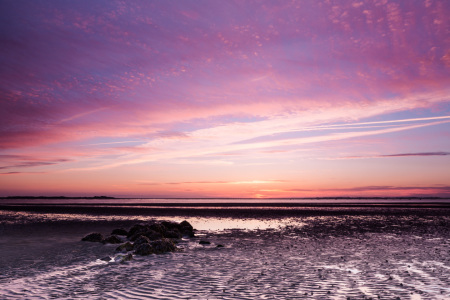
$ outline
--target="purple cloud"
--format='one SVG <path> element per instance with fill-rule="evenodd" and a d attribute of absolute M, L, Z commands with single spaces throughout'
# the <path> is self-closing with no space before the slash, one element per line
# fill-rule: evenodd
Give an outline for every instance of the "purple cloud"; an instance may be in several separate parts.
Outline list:
<path fill-rule="evenodd" d="M 59 159 L 46 159 L 34 157 L 23 155 L 0 155 L 0 161 L 7 163 L 0 166 L 0 170 L 9 169 L 22 168 L 26 168 L 44 166 L 48 166 L 55 165 L 66 162 L 72 161 L 71 159 L 67 159 L 63 158 Z M 11 172 L 7 174 L 15 173 Z"/>
<path fill-rule="evenodd" d="M 450 155 L 450 152 L 447 152 L 440 151 L 436 152 L 427 152 L 409 153 L 405 153 L 387 154 L 383 155 L 365 156 L 349 156 L 343 158 L 345 159 L 353 159 L 374 158 L 382 158 L 403 157 L 410 157 L 431 156 L 445 156 Z"/>
<path fill-rule="evenodd" d="M 450 152 L 423 152 L 421 153 L 402 153 L 398 154 L 380 155 L 376 157 L 400 157 L 419 156 L 443 156 L 450 155 Z"/>

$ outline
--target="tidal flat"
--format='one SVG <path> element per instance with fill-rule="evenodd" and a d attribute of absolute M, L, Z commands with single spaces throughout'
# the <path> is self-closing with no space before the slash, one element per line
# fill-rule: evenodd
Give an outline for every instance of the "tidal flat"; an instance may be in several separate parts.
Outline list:
<path fill-rule="evenodd" d="M 0 296 L 5 299 L 289 299 L 450 299 L 450 210 L 446 208 L 361 207 L 360 208 L 282 209 L 271 208 L 263 209 L 184 209 L 168 208 L 145 211 L 134 208 L 134 213 L 117 207 L 103 214 L 88 208 L 66 213 L 64 207 L 59 211 L 16 209 L 0 209 Z M 91 232 L 100 232 L 106 235 L 116 228 L 129 228 L 136 223 L 162 220 L 178 222 L 186 220 L 196 229 L 195 237 L 179 239 L 177 246 L 182 251 L 144 256 L 134 255 L 132 260 L 125 263 L 118 263 L 116 245 L 82 242 L 81 238 Z M 100 260 L 106 256 L 112 256 L 112 261 Z M 199 244 L 201 240 L 211 244 Z"/>

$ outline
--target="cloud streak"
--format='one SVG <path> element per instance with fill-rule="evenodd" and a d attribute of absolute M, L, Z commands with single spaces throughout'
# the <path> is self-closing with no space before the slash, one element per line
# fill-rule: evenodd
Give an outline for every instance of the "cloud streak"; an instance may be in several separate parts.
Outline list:
<path fill-rule="evenodd" d="M 359 187 L 345 188 L 321 189 L 320 191 L 331 192 L 371 192 L 375 191 L 376 192 L 381 191 L 379 192 L 400 191 L 425 191 L 429 190 L 442 192 L 450 194 L 450 186 L 363 186 Z M 305 189 L 293 189 L 289 192 L 295 191 L 296 192 L 304 192 L 319 191 L 319 190 Z"/>
<path fill-rule="evenodd" d="M 421 153 L 407 153 L 387 154 L 383 155 L 363 156 L 353 156 L 343 157 L 343 159 L 355 159 L 374 158 L 386 158 L 407 157 L 418 157 L 439 156 L 445 156 L 450 155 L 450 152 L 423 152 Z"/>

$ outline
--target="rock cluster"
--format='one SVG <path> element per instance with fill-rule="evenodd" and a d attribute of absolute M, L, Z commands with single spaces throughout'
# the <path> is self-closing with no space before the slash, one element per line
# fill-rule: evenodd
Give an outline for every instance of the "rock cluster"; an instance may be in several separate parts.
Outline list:
<path fill-rule="evenodd" d="M 82 241 L 96 242 L 100 242 L 104 244 L 121 244 L 116 249 L 117 252 L 125 253 L 132 251 L 134 254 L 141 255 L 160 254 L 169 252 L 173 252 L 179 250 L 176 246 L 177 240 L 183 237 L 194 237 L 194 229 L 190 223 L 186 221 L 179 223 L 165 221 L 161 222 L 143 223 L 133 225 L 128 231 L 122 228 L 113 230 L 110 236 L 105 237 L 100 233 L 92 233 L 82 238 Z M 126 256 L 122 256 L 119 260 L 121 262 L 127 261 L 132 259 L 132 254 L 128 253 Z"/>

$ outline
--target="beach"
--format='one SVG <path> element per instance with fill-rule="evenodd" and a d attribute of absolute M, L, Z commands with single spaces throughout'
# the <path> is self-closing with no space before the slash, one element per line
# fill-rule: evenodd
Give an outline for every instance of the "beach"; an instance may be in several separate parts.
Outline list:
<path fill-rule="evenodd" d="M 222 204 L 218 206 L 203 207 L 72 205 L 13 205 L 0 207 L 0 270 L 0 294 L 3 299 L 293 299 L 447 299 L 450 295 L 450 209 L 446 206 L 404 206 L 369 205 L 365 206 L 235 207 Z M 81 238 L 91 232 L 100 232 L 107 235 L 115 228 L 130 228 L 133 224 L 157 220 L 180 222 L 186 219 L 197 230 L 194 238 L 182 238 L 177 245 L 180 251 L 165 254 L 144 256 L 134 255 L 130 262 L 118 263 L 116 245 L 82 242 Z M 198 244 L 200 240 L 210 241 L 209 245 Z M 111 261 L 100 260 L 107 256 L 112 257 Z"/>

